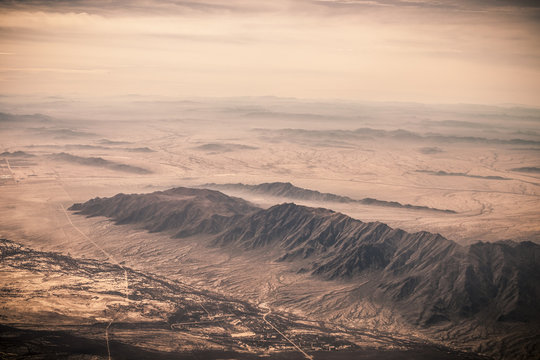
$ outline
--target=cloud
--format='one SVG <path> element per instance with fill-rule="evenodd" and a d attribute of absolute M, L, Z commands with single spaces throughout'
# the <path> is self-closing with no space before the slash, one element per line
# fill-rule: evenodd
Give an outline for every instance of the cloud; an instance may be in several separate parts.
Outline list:
<path fill-rule="evenodd" d="M 99 92 L 105 89 L 113 94 L 136 92 L 146 94 L 194 96 L 263 95 L 322 98 L 335 97 L 354 99 L 444 102 L 510 102 L 536 104 L 534 93 L 540 91 L 540 52 L 539 21 L 533 20 L 536 9 L 525 1 L 513 2 L 511 7 L 485 1 L 315 0 L 290 0 L 258 1 L 251 0 L 155 1 L 146 0 L 118 1 L 59 0 L 55 1 L 0 1 L 0 45 L 2 49 L 0 68 L 8 83 L 2 85 L 19 93 L 39 89 L 50 95 L 61 95 L 80 86 L 80 91 Z M 81 79 L 84 73 L 89 76 L 83 88 Z"/>
<path fill-rule="evenodd" d="M 231 0 L 227 1 L 217 0 L 200 1 L 164 0 L 57 0 L 50 1 L 42 0 L 12 0 L 0 2 L 0 9 L 9 10 L 37 12 L 84 13 L 111 16 L 123 15 L 152 16 L 200 15 L 217 14 L 254 13 L 274 12 L 278 9 L 286 10 L 294 0 L 257 1 L 249 0 Z"/>
<path fill-rule="evenodd" d="M 487 15 L 496 14 L 509 18 L 513 16 L 533 22 L 537 22 L 540 17 L 540 3 L 535 0 L 455 0 L 451 1 L 423 0 L 276 0 L 272 1 L 236 0 L 223 1 L 219 0 L 131 0 L 55 0 L 51 1 L 39 0 L 11 0 L 0 2 L 0 10 L 9 11 L 16 11 L 113 16 L 194 16 L 249 14 L 254 15 L 267 15 L 286 14 L 300 16 L 343 16 L 347 17 L 364 16 L 372 13 L 379 17 L 391 17 L 399 21 L 394 14 L 399 13 L 401 17 L 408 17 L 419 13 L 430 14 L 437 13 L 444 16 L 450 16 L 454 13 L 460 16 L 466 13 Z M 429 16 L 424 16 L 421 22 L 430 22 L 436 19 Z"/>
<path fill-rule="evenodd" d="M 108 71 L 101 69 L 80 69 L 58 68 L 0 68 L 0 72 L 18 72 L 35 73 L 44 72 L 57 73 L 78 74 L 76 73 L 83 74 L 94 74 L 105 73 Z"/>
<path fill-rule="evenodd" d="M 512 1 L 500 0 L 461 0 L 445 1 L 423 0 L 311 0 L 310 2 L 317 5 L 322 5 L 328 7 L 352 9 L 368 6 L 381 6 L 404 7 L 427 8 L 452 9 L 461 10 L 486 10 L 500 8 L 507 8 L 512 7 L 517 8 L 521 7 L 530 8 L 540 8 L 540 4 L 535 0 L 516 0 Z"/>

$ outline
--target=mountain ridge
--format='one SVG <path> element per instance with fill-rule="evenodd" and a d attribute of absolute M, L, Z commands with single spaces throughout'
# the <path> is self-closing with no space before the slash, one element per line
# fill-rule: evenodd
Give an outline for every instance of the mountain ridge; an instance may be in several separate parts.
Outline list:
<path fill-rule="evenodd" d="M 455 210 L 445 209 L 441 209 L 418 205 L 404 204 L 394 201 L 390 201 L 380 200 L 368 197 L 360 199 L 354 199 L 347 196 L 343 196 L 330 193 L 322 193 L 316 190 L 307 189 L 296 186 L 289 182 L 274 182 L 270 183 L 263 183 L 255 185 L 251 185 L 240 183 L 219 184 L 213 183 L 203 184 L 199 187 L 223 191 L 231 190 L 234 191 L 246 191 L 253 194 L 258 194 L 295 200 L 301 200 L 327 202 L 348 203 L 352 203 L 366 205 L 382 206 L 409 209 L 441 212 L 451 214 L 455 214 Z"/>
<path fill-rule="evenodd" d="M 262 254 L 268 261 L 285 264 L 292 273 L 305 274 L 328 281 L 344 283 L 356 286 L 350 300 L 365 298 L 384 307 L 396 309 L 408 323 L 423 329 L 442 327 L 453 329 L 468 321 L 493 329 L 517 327 L 539 333 L 540 325 L 540 309 L 536 306 L 540 300 L 540 245 L 530 242 L 507 241 L 494 243 L 475 243 L 465 247 L 440 235 L 423 231 L 411 233 L 377 222 L 366 223 L 335 211 L 287 203 L 276 205 L 266 209 L 260 209 L 213 190 L 180 188 L 166 191 L 201 196 L 205 199 L 218 199 L 217 203 L 208 200 L 202 207 L 184 205 L 187 212 L 194 211 L 192 220 L 203 214 L 203 218 L 191 223 L 180 222 L 174 227 L 168 229 L 176 238 L 194 235 L 206 235 L 209 246 L 221 248 L 233 256 L 243 256 L 249 259 L 252 253 Z M 127 203 L 113 197 L 108 199 L 94 199 L 84 204 L 75 204 L 71 209 L 88 216 L 107 216 L 120 223 L 138 224 L 150 230 L 162 231 L 145 222 L 145 212 L 133 205 L 129 212 L 141 215 L 126 222 L 114 213 Z M 223 212 L 223 205 L 231 202 L 246 205 Z M 154 201 L 156 193 L 129 196 Z M 106 203 L 112 198 L 115 206 Z M 213 221 L 211 227 L 204 221 Z M 164 213 L 160 213 L 160 218 L 166 217 Z"/>
<path fill-rule="evenodd" d="M 120 163 L 104 159 L 100 157 L 84 157 L 75 155 L 68 153 L 62 152 L 49 155 L 49 159 L 56 161 L 61 161 L 81 165 L 94 167 L 103 168 L 116 171 L 124 172 L 136 174 L 149 174 L 153 173 L 150 170 L 136 166 Z"/>
<path fill-rule="evenodd" d="M 120 194 L 108 199 L 93 199 L 84 204 L 75 204 L 70 209 L 89 216 L 108 216 L 120 224 L 138 224 L 152 232 L 168 231 L 179 237 L 203 234 L 212 235 L 211 245 L 244 251 L 267 248 L 275 261 L 297 264 L 298 270 L 329 280 L 352 280 L 363 275 L 376 272 L 384 279 L 377 291 L 391 296 L 394 301 L 415 304 L 426 299 L 416 296 L 420 290 L 436 289 L 444 308 L 452 311 L 434 311 L 432 315 L 438 314 L 441 321 L 450 317 L 476 313 L 495 290 L 486 286 L 474 287 L 475 283 L 490 283 L 510 297 L 511 286 L 518 287 L 523 280 L 517 273 L 524 271 L 534 278 L 539 278 L 533 272 L 539 269 L 540 247 L 532 242 L 522 246 L 518 243 L 479 243 L 469 246 L 462 246 L 437 234 L 426 232 L 409 233 L 378 222 L 365 223 L 325 208 L 312 208 L 291 203 L 276 205 L 268 209 L 260 209 L 238 198 L 232 198 L 217 191 L 202 189 L 177 188 L 166 191 L 139 195 Z M 418 322 L 425 324 L 438 322 L 436 317 L 426 317 L 425 313 L 417 318 Z M 496 305 L 508 313 L 512 311 L 501 294 Z M 503 277 L 499 267 L 513 268 L 514 277 Z M 526 311 L 540 318 L 539 312 L 532 309 L 530 301 L 525 301 Z M 504 278 L 497 281 L 487 278 L 492 272 Z M 535 289 L 533 297 L 540 299 L 540 289 Z M 507 262 L 513 255 L 523 261 Z M 484 257 L 475 249 L 484 248 Z"/>
<path fill-rule="evenodd" d="M 179 187 L 164 191 L 160 191 L 148 194 L 118 194 L 110 198 L 94 198 L 83 204 L 74 204 L 69 209 L 90 216 L 105 216 L 114 219 L 116 224 L 138 224 L 150 232 L 160 232 L 164 231 L 171 232 L 180 237 L 200 233 L 213 234 L 219 232 L 222 227 L 239 216 L 244 215 L 258 209 L 253 205 L 242 199 L 230 197 L 218 192 L 209 190 L 195 190 L 187 188 Z M 206 213 L 209 203 L 213 209 L 211 214 Z"/>

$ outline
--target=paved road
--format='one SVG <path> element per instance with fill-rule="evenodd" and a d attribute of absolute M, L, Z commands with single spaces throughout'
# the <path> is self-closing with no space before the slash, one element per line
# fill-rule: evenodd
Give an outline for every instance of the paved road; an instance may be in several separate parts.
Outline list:
<path fill-rule="evenodd" d="M 263 315 L 263 320 L 277 332 L 294 347 L 301 353 L 305 356 L 304 357 L 310 360 L 313 360 L 313 357 L 305 352 L 295 343 L 288 337 L 274 326 L 273 324 L 269 322 L 266 318 L 272 312 L 270 308 L 268 308 L 268 312 Z"/>
<path fill-rule="evenodd" d="M 70 225 L 78 232 L 87 240 L 91 243 L 98 249 L 113 263 L 120 267 L 124 271 L 125 285 L 125 295 L 126 301 L 129 301 L 129 286 L 128 275 L 127 271 L 113 256 L 100 246 L 83 232 L 73 223 L 68 213 L 63 205 L 60 205 L 61 209 L 64 213 Z M 111 360 L 111 357 L 109 341 L 109 329 L 114 321 L 113 317 L 108 324 L 105 330 L 105 336 L 108 354 L 108 359 Z"/>

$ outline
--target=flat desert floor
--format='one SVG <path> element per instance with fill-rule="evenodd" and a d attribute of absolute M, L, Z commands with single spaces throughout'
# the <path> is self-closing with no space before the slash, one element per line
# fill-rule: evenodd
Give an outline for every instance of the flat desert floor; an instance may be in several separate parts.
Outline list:
<path fill-rule="evenodd" d="M 357 328 L 372 328 L 422 339 L 427 335 L 404 326 L 399 320 L 368 303 L 339 303 L 341 293 L 346 300 L 354 286 L 335 283 L 320 284 L 307 276 L 290 274 L 278 263 L 264 263 L 264 273 L 259 272 L 260 264 L 253 260 L 249 266 L 243 259 L 197 244 L 197 239 L 172 239 L 166 234 L 151 234 L 135 227 L 115 225 L 105 218 L 85 218 L 67 210 L 72 204 L 120 193 L 146 193 L 178 186 L 200 186 L 204 184 L 290 182 L 296 186 L 357 199 L 369 198 L 453 211 L 447 212 L 347 203 L 294 201 L 300 204 L 329 208 L 366 222 L 377 221 L 411 232 L 424 231 L 438 233 L 461 244 L 507 240 L 540 242 L 539 114 L 536 110 L 483 107 L 429 107 L 402 105 L 317 104 L 278 99 L 231 99 L 157 103 L 132 103 L 99 108 L 89 105 L 3 104 L 5 112 L 0 119 L 0 228 L 0 237 L 43 251 L 54 251 L 80 258 L 104 260 L 215 292 L 241 297 L 256 304 L 270 304 L 272 308 L 308 317 L 314 316 L 312 309 L 325 309 L 327 318 L 340 319 Z M 228 192 L 264 207 L 292 200 L 238 192 Z M 357 314 L 360 307 L 364 316 L 360 319 L 347 319 L 347 312 Z M 334 302 L 327 302 L 327 294 L 334 294 Z"/>

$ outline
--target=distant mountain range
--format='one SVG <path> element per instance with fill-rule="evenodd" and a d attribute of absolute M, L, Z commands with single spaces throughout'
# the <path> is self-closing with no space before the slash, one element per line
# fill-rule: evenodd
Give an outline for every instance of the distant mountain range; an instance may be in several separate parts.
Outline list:
<path fill-rule="evenodd" d="M 290 141 L 294 142 L 303 141 L 311 141 L 320 144 L 328 143 L 328 141 L 337 141 L 347 143 L 355 142 L 364 140 L 381 139 L 393 139 L 401 141 L 428 141 L 438 143 L 477 143 L 507 145 L 527 145 L 540 146 L 540 141 L 521 138 L 502 139 L 504 138 L 491 138 L 472 136 L 466 136 L 448 135 L 436 133 L 427 133 L 423 134 L 402 129 L 392 130 L 387 130 L 368 128 L 360 128 L 353 130 L 313 130 L 289 128 L 283 129 L 270 129 L 258 128 L 253 130 L 257 134 L 268 138 L 272 138 L 278 141 Z"/>
<path fill-rule="evenodd" d="M 248 256 L 251 251 L 262 249 L 270 260 L 287 264 L 293 272 L 304 273 L 327 280 L 359 284 L 355 296 L 364 297 L 397 310 L 410 323 L 423 328 L 444 326 L 448 329 L 468 321 L 476 322 L 489 329 L 509 327 L 516 330 L 540 334 L 540 246 L 531 242 L 517 242 L 478 243 L 468 246 L 462 246 L 437 234 L 425 232 L 409 233 L 378 222 L 366 223 L 327 209 L 306 207 L 288 203 L 277 205 L 267 209 L 259 209 L 244 200 L 227 196 L 217 191 L 205 189 L 176 188 L 165 191 L 148 194 L 117 195 L 111 198 L 96 198 L 82 204 L 75 204 L 70 209 L 89 216 L 106 216 L 121 224 L 137 224 L 151 231 L 166 231 L 178 237 L 193 235 L 208 235 L 211 245 Z M 525 339 L 521 336 L 504 345 L 506 354 L 525 350 L 540 355 L 539 337 Z"/>
<path fill-rule="evenodd" d="M 152 171 L 140 167 L 119 163 L 104 159 L 100 157 L 83 157 L 63 152 L 61 153 L 52 154 L 48 157 L 52 160 L 67 162 L 80 165 L 104 168 L 111 170 L 124 172 L 138 174 L 150 174 Z"/>
<path fill-rule="evenodd" d="M 30 157 L 34 157 L 34 155 L 32 154 L 27 153 L 23 151 L 16 151 L 12 152 L 7 151 L 0 153 L 0 156 L 5 157 L 12 157 L 16 158 L 21 157 L 25 158 Z"/>
<path fill-rule="evenodd" d="M 202 185 L 201 187 L 223 191 L 241 191 L 268 196 L 278 197 L 293 200 L 299 200 L 323 202 L 354 203 L 368 205 L 383 206 L 416 210 L 422 210 L 442 212 L 451 214 L 457 212 L 447 209 L 440 209 L 423 206 L 407 204 L 402 204 L 398 202 L 380 200 L 372 198 L 354 199 L 344 196 L 328 193 L 322 193 L 318 191 L 298 187 L 288 182 L 274 182 L 270 183 L 264 183 L 256 185 L 251 185 L 239 183 L 233 184 L 221 184 L 211 183 Z"/>

